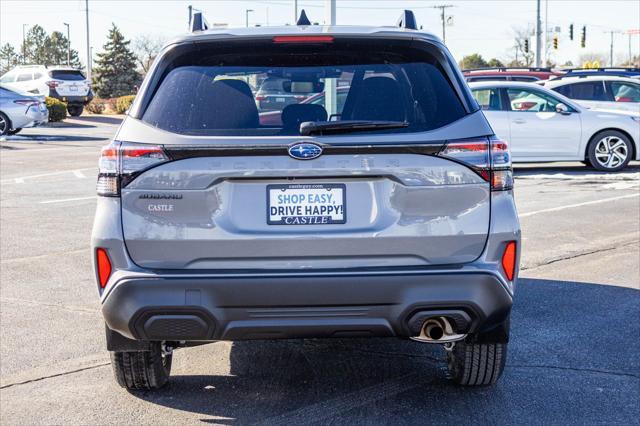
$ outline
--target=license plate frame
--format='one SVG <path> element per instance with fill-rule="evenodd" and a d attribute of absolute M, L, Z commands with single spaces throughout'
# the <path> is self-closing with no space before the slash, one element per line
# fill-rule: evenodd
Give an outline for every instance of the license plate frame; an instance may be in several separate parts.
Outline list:
<path fill-rule="evenodd" d="M 270 184 L 266 185 L 266 219 L 267 225 L 294 226 L 333 225 L 347 224 L 347 212 L 346 185 L 337 183 L 311 183 L 309 184 Z M 317 215 L 303 215 L 285 216 L 277 220 L 272 220 L 271 208 L 277 206 L 272 206 L 272 201 L 271 197 L 272 191 L 276 191 L 276 194 L 289 190 L 293 190 L 294 194 L 304 193 L 306 195 L 313 193 L 317 195 L 324 193 L 323 191 L 331 191 L 335 189 L 340 189 L 336 193 L 341 192 L 341 197 L 338 196 L 341 201 L 342 211 L 341 215 L 342 219 L 334 219 L 331 215 L 327 216 Z M 293 218 L 288 224 L 285 218 Z M 331 204 L 322 204 L 326 206 Z M 301 218 L 307 218 L 302 221 Z M 336 206 L 336 203 L 331 205 Z"/>

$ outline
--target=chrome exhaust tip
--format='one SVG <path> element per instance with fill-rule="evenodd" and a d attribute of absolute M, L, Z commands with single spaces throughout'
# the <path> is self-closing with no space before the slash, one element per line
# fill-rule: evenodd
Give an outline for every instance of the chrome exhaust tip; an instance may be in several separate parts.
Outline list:
<path fill-rule="evenodd" d="M 463 340 L 468 334 L 459 334 L 455 333 L 449 321 L 446 317 L 432 317 L 425 320 L 418 336 L 412 336 L 411 339 L 419 342 L 443 344 Z"/>

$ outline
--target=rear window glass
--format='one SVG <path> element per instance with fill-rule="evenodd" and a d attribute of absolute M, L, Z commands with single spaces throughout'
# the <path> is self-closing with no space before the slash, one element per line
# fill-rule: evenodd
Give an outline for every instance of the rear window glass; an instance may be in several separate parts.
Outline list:
<path fill-rule="evenodd" d="M 142 117 L 143 121 L 164 130 L 183 134 L 256 136 L 263 135 L 300 135 L 300 123 L 353 120 L 362 121 L 392 121 L 407 122 L 407 127 L 376 132 L 413 132 L 431 130 L 448 124 L 464 116 L 467 112 L 440 63 L 429 52 L 412 48 L 399 48 L 387 52 L 374 46 L 346 46 L 341 50 L 335 44 L 331 50 L 324 46 L 276 46 L 270 50 L 253 48 L 245 53 L 190 54 L 175 59 L 156 90 Z"/>
<path fill-rule="evenodd" d="M 50 72 L 50 76 L 55 79 L 64 80 L 69 80 L 74 81 L 85 80 L 85 78 L 81 71 L 67 70 L 54 70 Z"/>

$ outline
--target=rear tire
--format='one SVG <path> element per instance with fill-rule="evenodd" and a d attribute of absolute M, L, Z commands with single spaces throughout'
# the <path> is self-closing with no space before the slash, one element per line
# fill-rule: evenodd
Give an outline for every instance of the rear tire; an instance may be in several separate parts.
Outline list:
<path fill-rule="evenodd" d="M 8 134 L 10 130 L 11 127 L 11 123 L 9 119 L 4 113 L 0 112 L 0 136 L 4 136 Z"/>
<path fill-rule="evenodd" d="M 470 343 L 462 341 L 456 343 L 452 351 L 447 352 L 448 369 L 452 379 L 455 383 L 465 386 L 482 386 L 493 385 L 501 375 L 504 369 L 507 355 L 507 343 Z"/>
<path fill-rule="evenodd" d="M 8 135 L 14 135 L 18 133 L 23 129 L 21 128 L 16 128 L 18 129 L 14 129 L 7 132 Z"/>
<path fill-rule="evenodd" d="M 152 343 L 150 351 L 124 352 L 111 352 L 111 362 L 115 378 L 119 385 L 129 390 L 152 390 L 159 389 L 165 385 L 168 381 L 170 374 L 172 359 L 172 354 L 163 355 L 160 343 Z"/>
<path fill-rule="evenodd" d="M 628 164 L 631 159 L 633 151 L 631 142 L 627 136 L 619 131 L 611 130 L 607 130 L 598 133 L 592 137 L 587 148 L 587 158 L 592 167 L 599 171 L 614 172 L 621 170 Z"/>
<path fill-rule="evenodd" d="M 70 116 L 77 117 L 81 115 L 83 111 L 83 106 L 68 106 L 67 108 L 67 112 L 68 112 Z"/>

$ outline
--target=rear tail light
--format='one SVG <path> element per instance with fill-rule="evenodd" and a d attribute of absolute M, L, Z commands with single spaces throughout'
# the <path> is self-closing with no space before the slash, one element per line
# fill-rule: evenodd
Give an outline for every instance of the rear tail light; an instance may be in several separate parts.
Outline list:
<path fill-rule="evenodd" d="M 49 88 L 54 89 L 60 85 L 61 83 L 60 81 L 52 80 L 44 83 L 49 87 Z"/>
<path fill-rule="evenodd" d="M 514 241 L 509 241 L 506 246 L 502 258 L 502 266 L 505 274 L 509 281 L 513 281 L 515 275 L 517 254 L 517 243 Z"/>
<path fill-rule="evenodd" d="M 446 145 L 438 154 L 438 156 L 444 157 L 466 165 L 472 169 L 477 173 L 486 181 L 490 183 L 492 190 L 508 190 L 513 188 L 513 178 L 510 153 L 507 142 L 495 137 L 488 138 L 468 139 L 450 141 Z"/>
<path fill-rule="evenodd" d="M 256 95 L 255 98 L 256 101 L 261 101 L 266 99 L 266 96 L 262 95 Z"/>
<path fill-rule="evenodd" d="M 97 194 L 103 196 L 120 196 L 120 188 L 125 186 L 143 171 L 151 167 L 169 160 L 169 158 L 166 154 L 161 146 L 128 143 L 124 142 L 114 141 L 102 149 L 99 161 L 99 172 L 97 184 Z"/>
<path fill-rule="evenodd" d="M 28 107 L 35 106 L 39 106 L 40 101 L 34 100 L 24 99 L 20 99 L 18 100 L 14 100 L 14 103 L 24 105 Z"/>
<path fill-rule="evenodd" d="M 99 282 L 101 288 L 105 288 L 112 271 L 112 265 L 106 250 L 102 248 L 98 248 L 96 251 L 96 259 Z"/>

